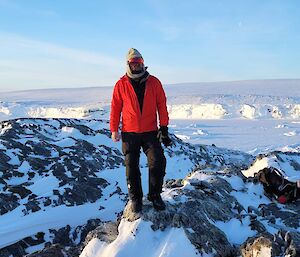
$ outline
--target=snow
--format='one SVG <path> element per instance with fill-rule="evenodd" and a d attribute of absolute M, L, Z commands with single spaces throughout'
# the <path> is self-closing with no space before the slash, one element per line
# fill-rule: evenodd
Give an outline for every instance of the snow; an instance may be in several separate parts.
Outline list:
<path fill-rule="evenodd" d="M 214 225 L 215 225 L 220 229 L 225 232 L 226 235 L 230 243 L 239 245 L 243 243 L 248 237 L 253 237 L 256 233 L 256 231 L 251 230 L 249 226 L 250 222 L 249 216 L 242 220 L 234 219 L 232 219 L 226 222 L 218 221 L 216 221 Z M 235 232 L 239 231 L 238 232 L 238 233 Z"/>
<path fill-rule="evenodd" d="M 267 158 L 262 158 L 264 159 L 256 160 L 256 161 L 253 165 L 249 167 L 250 168 L 246 170 L 242 170 L 243 175 L 247 177 L 254 177 L 257 172 L 258 174 L 258 171 L 263 169 L 269 166 L 269 163 Z"/>
<path fill-rule="evenodd" d="M 0 133 L 0 135 L 4 135 L 6 131 L 7 131 L 11 128 L 10 124 L 9 126 L 7 126 L 3 128 L 1 128 Z"/>
<path fill-rule="evenodd" d="M 262 204 L 268 204 L 271 202 L 264 194 L 263 186 L 260 184 L 254 185 L 256 184 L 250 183 L 247 186 L 247 191 L 242 191 L 242 190 L 235 192 L 231 193 L 244 208 L 246 211 L 250 206 L 257 208 Z"/>
<path fill-rule="evenodd" d="M 168 85 L 164 85 L 168 101 L 168 105 L 170 120 L 170 130 L 186 142 L 194 143 L 215 144 L 216 146 L 243 151 L 254 154 L 285 148 L 297 143 L 300 139 L 300 80 L 256 80 L 252 81 L 221 82 L 207 83 L 192 83 Z M 110 104 L 113 87 L 100 87 L 98 88 L 54 89 L 23 91 L 1 93 L 0 100 L 0 120 L 4 120 L 23 117 L 71 118 L 89 119 L 93 118 L 109 119 Z M 5 128 L 0 128 L 0 134 L 5 133 Z"/>
<path fill-rule="evenodd" d="M 122 220 L 119 226 L 119 234 L 116 240 L 109 244 L 102 242 L 98 239 L 93 239 L 85 248 L 79 257 L 119 257 L 136 256 L 138 252 L 144 257 L 163 257 L 182 256 L 191 257 L 196 255 L 196 250 L 190 243 L 187 238 L 183 229 L 181 228 L 170 228 L 163 231 L 158 230 L 154 232 L 151 227 L 151 222 L 142 221 L 141 218 L 133 222 Z M 209 257 L 211 255 L 208 254 L 203 256 Z M 143 241 L 147 238 L 147 244 Z"/>
<path fill-rule="evenodd" d="M 28 236 L 33 235 L 41 231 L 46 231 L 50 228 L 57 229 L 67 225 L 73 226 L 77 226 L 80 224 L 84 224 L 88 219 L 99 218 L 104 221 L 116 218 L 116 211 L 119 212 L 123 209 L 124 204 L 117 196 L 109 197 L 107 195 L 107 200 L 100 200 L 93 203 L 88 203 L 78 206 L 59 206 L 45 209 L 25 216 L 21 211 L 21 207 L 18 207 L 12 211 L 1 216 L 0 223 L 1 230 L 0 231 L 0 248 L 1 248 L 14 243 Z M 31 189 L 38 193 L 44 194 L 46 196 L 50 190 L 57 185 L 55 179 L 41 178 Z M 102 210 L 99 210 L 99 206 L 104 205 L 102 201 L 105 201 L 106 208 Z"/>
<path fill-rule="evenodd" d="M 98 210 L 99 206 L 99 202 L 92 204 L 87 204 L 80 206 L 67 207 L 65 206 L 59 206 L 47 209 L 47 211 L 39 211 L 23 217 L 20 219 L 19 207 L 9 213 L 2 215 L 0 220 L 0 224 L 1 228 L 0 235 L 1 248 L 14 243 L 29 235 L 33 235 L 40 231 L 44 231 L 49 228 L 55 228 L 57 229 L 68 224 L 71 226 L 73 225 L 84 224 L 87 219 L 90 219 L 91 213 L 95 213 L 94 218 L 98 218 L 96 214 Z"/>
<path fill-rule="evenodd" d="M 59 140 L 56 142 L 54 144 L 61 147 L 70 147 L 74 145 L 75 144 L 75 140 L 71 138 L 64 138 L 60 140 Z"/>
<path fill-rule="evenodd" d="M 52 195 L 53 191 L 52 190 L 59 187 L 59 181 L 55 176 L 41 177 L 36 178 L 36 175 L 35 177 L 35 181 L 31 180 L 31 182 L 34 182 L 34 184 L 30 186 L 27 187 L 31 192 L 37 195 L 44 196 L 48 196 Z"/>
<path fill-rule="evenodd" d="M 296 149 L 300 138 L 300 134 L 297 133 L 293 136 L 286 136 L 285 133 L 288 133 L 292 130 L 296 130 L 300 131 L 300 123 L 293 123 L 292 120 L 256 119 L 230 119 L 208 120 L 174 120 L 170 119 L 171 124 L 170 131 L 185 141 L 194 144 L 205 144 L 209 145 L 214 144 L 219 147 L 227 148 L 236 150 L 240 150 L 254 155 L 267 152 L 274 150 L 279 150 L 285 147 L 290 147 L 290 149 Z M 199 130 L 205 133 L 197 133 Z"/>
<path fill-rule="evenodd" d="M 254 177 L 256 173 L 257 173 L 264 168 L 271 167 L 272 167 L 276 168 L 281 175 L 286 179 L 292 182 L 296 182 L 300 180 L 300 175 L 299 170 L 295 169 L 287 156 L 282 156 L 282 161 L 278 162 L 278 161 L 275 156 L 269 156 L 271 157 L 266 157 L 259 159 L 254 162 L 252 166 L 245 170 L 242 170 L 242 173 L 247 177 Z M 293 161 L 297 161 L 300 162 L 300 158 L 297 156 L 298 157 L 293 157 Z"/>
<path fill-rule="evenodd" d="M 170 116 L 170 131 L 185 142 L 210 145 L 248 152 L 254 155 L 279 150 L 300 153 L 300 80 L 262 80 L 260 81 L 246 81 L 166 85 L 165 88 L 168 99 L 168 108 Z M 49 228 L 59 228 L 66 225 L 77 226 L 85 223 L 87 219 L 98 218 L 104 221 L 116 220 L 118 212 L 124 209 L 124 200 L 117 195 L 109 196 L 119 186 L 123 192 L 127 191 L 124 168 L 105 170 L 97 175 L 111 184 L 102 190 L 104 196 L 94 203 L 90 203 L 79 206 L 68 206 L 46 207 L 39 211 L 24 216 L 20 207 L 0 216 L 0 248 L 4 247 L 41 231 L 47 232 Z M 36 90 L 1 93 L 0 100 L 0 120 L 16 119 L 25 117 L 54 118 L 101 119 L 108 120 L 112 87 L 98 88 Z M 91 240 L 79 256 L 84 257 L 117 256 L 136 256 L 138 252 L 144 256 L 196 256 L 196 250 L 187 238 L 182 228 L 168 228 L 164 231 L 152 231 L 150 223 L 140 219 L 134 222 L 121 221 L 117 239 L 109 244 L 96 239 Z M 251 206 L 257 208 L 261 204 L 269 204 L 270 200 L 264 194 L 262 184 L 244 183 L 240 177 L 229 177 L 222 176 L 235 190 L 231 193 L 245 209 Z M 84 139 L 94 145 L 104 144 L 109 147 L 121 148 L 121 142 L 113 143 L 109 137 L 99 134 L 95 136 L 82 135 L 76 128 L 64 126 L 55 136 L 45 133 L 47 137 L 53 137 L 57 146 L 70 147 L 75 144 L 74 139 Z M 241 244 L 249 237 L 255 235 L 255 231 L 249 229 L 250 220 L 247 216 L 241 220 L 232 219 L 225 222 L 219 221 L 214 222 L 226 235 L 232 244 Z M 266 167 L 275 167 L 285 171 L 284 175 L 296 182 L 300 179 L 296 171 L 289 163 L 288 157 L 278 165 L 272 156 L 262 158 L 242 172 L 247 177 L 251 177 L 260 170 Z M 53 190 L 58 188 L 59 181 L 53 176 L 35 176 L 31 182 L 36 182 L 27 188 L 39 196 L 50 196 Z M 179 156 L 173 156 L 168 162 L 166 178 L 183 178 L 195 165 Z M 32 169 L 27 161 L 20 163 L 15 150 L 7 150 L 6 154 L 10 157 L 9 163 L 19 165 L 19 172 L 28 172 Z M 192 189 L 191 183 L 194 179 L 208 181 L 212 176 L 204 174 L 194 174 L 184 181 L 184 189 Z M 143 188 L 148 189 L 148 168 L 144 165 L 141 169 Z M 27 175 L 19 178 L 14 177 L 6 181 L 11 186 L 29 180 Z M 175 190 L 170 189 L 162 193 L 163 199 L 172 203 Z M 99 130 L 108 127 L 92 119 L 88 126 Z M 0 134 L 5 136 L 10 127 L 2 123 Z M 260 220 L 270 232 L 275 233 L 278 229 Z M 59 124 L 53 120 L 49 125 L 49 129 L 59 128 Z M 261 251 L 261 256 L 270 256 L 270 249 L 266 248 Z M 26 250 L 32 252 L 44 246 L 40 245 Z M 35 139 L 33 134 L 32 137 L 24 138 L 22 142 Z M 142 153 L 140 162 L 145 163 L 146 157 Z M 201 256 L 214 256 L 212 252 Z M 183 196 L 177 201 L 187 201 Z M 0 149 L 6 149 L 0 141 Z M 276 226 L 285 226 L 276 221 Z M 99 207 L 105 205 L 105 210 Z"/>
<path fill-rule="evenodd" d="M 283 135 L 288 136 L 290 137 L 295 136 L 298 134 L 296 131 L 290 131 L 288 132 L 283 134 Z"/>
<path fill-rule="evenodd" d="M 16 165 L 20 164 L 20 161 L 17 155 L 16 156 L 16 152 L 19 150 L 17 149 L 10 149 L 6 150 L 6 155 L 10 157 L 11 159 L 7 162 L 10 164 L 16 164 Z"/>
<path fill-rule="evenodd" d="M 241 109 L 240 112 L 243 117 L 250 119 L 254 119 L 256 116 L 255 114 L 256 110 L 254 106 L 249 106 L 251 105 L 244 104 Z"/>
<path fill-rule="evenodd" d="M 196 105 L 186 104 L 183 104 L 179 105 L 169 105 L 168 111 L 171 119 L 219 119 L 223 118 L 226 114 L 226 110 L 224 110 L 223 106 L 219 104 L 200 104 Z"/>

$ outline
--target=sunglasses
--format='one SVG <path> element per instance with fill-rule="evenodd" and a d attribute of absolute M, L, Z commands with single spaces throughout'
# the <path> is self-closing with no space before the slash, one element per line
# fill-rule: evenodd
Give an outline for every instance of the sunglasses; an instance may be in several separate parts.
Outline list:
<path fill-rule="evenodd" d="M 143 58 L 138 57 L 136 58 L 132 58 L 128 60 L 129 65 L 130 64 L 134 63 L 138 63 L 143 64 L 144 62 Z"/>

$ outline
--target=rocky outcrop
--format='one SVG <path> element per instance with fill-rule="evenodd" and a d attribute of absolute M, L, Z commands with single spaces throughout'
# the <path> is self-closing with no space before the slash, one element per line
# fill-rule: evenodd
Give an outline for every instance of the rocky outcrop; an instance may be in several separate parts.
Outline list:
<path fill-rule="evenodd" d="M 281 206 L 271 201 L 265 196 L 261 186 L 257 181 L 246 180 L 241 171 L 249 166 L 255 158 L 244 153 L 218 148 L 214 146 L 190 145 L 171 135 L 174 146 L 165 150 L 167 162 L 183 163 L 186 170 L 175 174 L 183 174 L 165 182 L 163 195 L 167 200 L 167 210 L 160 212 L 154 211 L 150 202 L 144 200 L 143 212 L 139 215 L 133 215 L 127 205 L 121 217 L 129 221 L 140 219 L 151 223 L 153 232 L 170 228 L 182 228 L 187 238 L 199 253 L 210 253 L 216 256 L 237 256 L 241 254 L 247 256 L 255 247 L 257 254 L 265 250 L 275 254 L 291 253 L 295 257 L 299 252 L 299 202 Z M 108 207 L 106 202 L 111 198 L 126 201 L 126 188 L 122 187 L 118 180 L 112 182 L 107 179 L 112 175 L 102 176 L 103 171 L 112 171 L 123 167 L 123 158 L 120 147 L 110 144 L 110 135 L 106 121 L 66 119 L 20 119 L 0 123 L 2 129 L 0 136 L 0 216 L 21 209 L 21 218 L 40 213 L 56 207 L 75 207 L 94 203 L 100 199 L 98 210 L 104 210 Z M 8 257 L 31 256 L 62 256 L 77 257 L 94 237 L 110 245 L 118 236 L 120 209 L 112 209 L 113 214 L 110 220 L 92 219 L 75 226 L 65 225 L 54 229 L 50 226 L 42 231 L 20 239 L 19 241 L 0 249 L 0 256 Z M 225 227 L 230 221 L 240 224 L 251 236 L 238 243 L 233 240 Z M 45 193 L 37 184 L 41 181 L 49 181 L 50 192 Z M 294 169 L 298 169 L 298 160 L 291 155 L 289 160 Z M 28 254 L 30 246 L 38 247 L 39 251 Z M 141 167 L 146 167 L 142 160 Z M 249 197 L 246 204 L 242 202 Z M 277 241 L 272 240 L 276 236 Z M 258 188 L 257 192 L 252 190 Z"/>
<path fill-rule="evenodd" d="M 172 180 L 166 183 L 169 189 L 165 192 L 169 200 L 170 194 L 174 197 L 172 203 L 167 202 L 167 207 L 165 211 L 158 212 L 154 210 L 150 202 L 144 199 L 143 211 L 139 214 L 131 213 L 130 204 L 126 206 L 122 218 L 132 222 L 138 219 L 151 222 L 153 231 L 160 230 L 164 230 L 171 227 L 180 227 L 184 229 L 186 236 L 199 252 L 199 254 L 212 253 L 216 256 L 222 257 L 231 256 L 255 257 L 278 256 L 300 256 L 299 245 L 300 232 L 299 228 L 300 220 L 300 202 L 293 203 L 286 205 L 284 209 L 276 204 L 271 202 L 267 204 L 261 204 L 256 208 L 250 205 L 247 209 L 239 203 L 233 195 L 233 192 L 244 192 L 248 185 L 253 183 L 246 182 L 243 189 L 235 190 L 228 181 L 236 176 L 229 173 L 225 176 L 220 174 L 203 171 L 198 170 L 185 179 L 180 181 Z M 238 220 L 246 230 L 252 231 L 256 235 L 247 239 L 239 247 L 231 241 L 226 233 L 219 224 L 222 223 L 228 223 L 234 220 Z M 201 180 L 200 178 L 209 174 L 211 177 L 207 180 Z M 264 196 L 262 195 L 257 195 L 257 201 Z M 269 233 L 271 230 L 276 232 L 273 234 Z M 236 230 L 230 233 L 238 233 Z"/>
<path fill-rule="evenodd" d="M 254 237 L 250 238 L 244 243 L 240 246 L 242 257 L 260 257 L 271 256 L 269 257 L 285 256 L 296 257 L 300 255 L 300 240 L 299 233 L 289 232 L 284 231 L 280 231 L 274 235 L 267 233 L 260 234 Z"/>
<path fill-rule="evenodd" d="M 0 123 L 1 132 L 0 137 L 0 188 L 3 187 L 3 193 L 0 193 L 0 214 L 8 213 L 20 205 L 18 200 L 22 199 L 23 212 L 25 215 L 42 210 L 46 207 L 55 207 L 61 205 L 71 206 L 84 204 L 88 202 L 94 202 L 102 196 L 102 190 L 110 184 L 98 175 L 101 170 L 108 169 L 113 169 L 123 166 L 123 157 L 120 149 L 105 145 L 110 138 L 110 133 L 107 128 L 107 121 L 64 119 L 18 119 Z M 246 167 L 253 157 L 240 152 L 199 145 L 194 146 L 183 142 L 172 134 L 174 147 L 166 150 L 166 158 L 176 158 L 188 161 L 195 167 L 209 166 L 214 167 L 227 165 Z M 35 195 L 29 188 L 33 185 L 35 180 L 39 178 L 51 177 L 53 176 L 59 181 L 59 187 L 54 188 L 51 196 Z M 98 144 L 92 143 L 98 137 L 102 137 L 103 142 Z M 9 182 L 15 178 L 19 181 L 17 184 Z M 102 125 L 95 126 L 95 122 Z"/>
<path fill-rule="evenodd" d="M 83 249 L 91 239 L 97 238 L 104 242 L 109 243 L 115 240 L 118 234 L 118 222 L 102 222 L 98 219 L 94 220 L 89 220 L 85 226 L 78 226 L 72 233 L 70 226 L 67 226 L 58 230 L 52 230 L 51 232 L 54 236 L 53 243 L 46 243 L 44 249 L 31 254 L 24 255 L 28 257 L 51 257 L 55 256 L 70 257 L 78 257 Z M 0 251 L 0 253 L 5 253 L 3 252 Z M 23 251 L 24 254 L 26 253 Z"/>

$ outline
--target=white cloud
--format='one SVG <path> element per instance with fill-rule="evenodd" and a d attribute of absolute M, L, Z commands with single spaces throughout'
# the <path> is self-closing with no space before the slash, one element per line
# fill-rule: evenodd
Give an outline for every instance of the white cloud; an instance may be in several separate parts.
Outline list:
<path fill-rule="evenodd" d="M 0 33 L 0 65 L 1 69 L 0 88 L 2 90 L 20 89 L 38 88 L 47 87 L 55 87 L 60 86 L 64 87 L 75 86 L 97 86 L 112 85 L 120 76 L 125 70 L 123 59 L 118 59 L 102 53 L 72 48 L 46 42 L 26 38 L 16 35 L 5 33 Z"/>
<path fill-rule="evenodd" d="M 88 51 L 71 48 L 58 45 L 46 42 L 34 40 L 26 38 L 11 34 L 4 33 L 0 33 L 0 47 L 8 50 L 12 50 L 16 51 L 20 50 L 27 51 L 31 51 L 36 55 L 38 54 L 65 58 L 65 59 L 77 61 L 92 64 L 104 65 L 113 66 L 118 66 L 120 61 L 107 55 L 95 52 Z"/>

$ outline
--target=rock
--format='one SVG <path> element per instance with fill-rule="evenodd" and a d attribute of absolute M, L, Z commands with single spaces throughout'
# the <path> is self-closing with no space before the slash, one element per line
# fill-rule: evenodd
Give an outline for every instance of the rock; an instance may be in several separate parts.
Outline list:
<path fill-rule="evenodd" d="M 119 149 L 99 143 L 92 144 L 90 139 L 94 136 L 109 138 L 111 133 L 107 128 L 94 130 L 88 124 L 95 121 L 68 119 L 20 119 L 6 122 L 0 122 L 1 126 L 11 126 L 6 132 L 0 135 L 2 146 L 0 153 L 0 214 L 7 213 L 20 205 L 25 214 L 49 209 L 59 205 L 81 205 L 94 202 L 102 198 L 105 190 L 106 198 L 113 196 L 125 201 L 127 192 L 122 192 L 122 187 L 114 181 L 112 185 L 108 187 L 109 183 L 101 177 L 102 170 L 117 169 L 124 165 L 123 156 Z M 279 207 L 276 203 L 266 203 L 258 207 L 251 206 L 244 208 L 233 195 L 247 193 L 246 182 L 242 189 L 237 189 L 228 182 L 235 175 L 243 184 L 241 169 L 250 165 L 253 160 L 253 156 L 243 153 L 215 147 L 202 145 L 190 145 L 171 135 L 175 147 L 165 149 L 166 158 L 175 157 L 180 160 L 187 160 L 190 166 L 182 174 L 191 172 L 189 177 L 175 178 L 165 182 L 164 190 L 170 190 L 175 195 L 169 194 L 173 198 L 166 202 L 166 211 L 155 211 L 151 202 L 144 200 L 142 213 L 133 214 L 128 206 L 124 209 L 123 218 L 129 221 L 140 219 L 151 222 L 152 230 L 165 230 L 171 227 L 182 228 L 190 242 L 198 249 L 199 254 L 213 253 L 217 256 L 239 256 L 239 251 L 222 230 L 218 227 L 219 223 L 226 223 L 232 220 L 247 221 L 248 226 L 264 239 L 253 238 L 246 241 L 252 246 L 255 240 L 262 245 L 268 246 L 268 240 L 272 241 L 272 249 L 281 246 L 281 254 L 288 253 L 295 257 L 299 252 L 299 234 L 297 230 L 299 226 L 299 203 Z M 108 243 L 112 242 L 118 236 L 118 222 L 103 222 L 98 219 L 88 220 L 86 224 L 75 227 L 66 226 L 56 230 L 52 229 L 47 237 L 50 241 L 44 242 L 45 250 L 27 256 L 79 256 L 82 249 L 91 238 L 97 238 Z M 9 253 L 8 249 L 14 249 L 16 254 L 23 254 L 28 246 L 43 242 L 44 237 L 26 237 L 12 247 L 0 252 L 1 257 Z M 32 184 L 23 182 L 27 175 L 30 183 L 35 183 L 41 179 L 59 181 L 45 195 L 30 191 Z M 276 231 L 286 228 L 282 235 L 267 235 L 268 227 L 272 227 Z M 99 209 L 106 209 L 106 202 L 103 198 Z M 292 161 L 290 166 L 299 169 L 298 164 Z M 206 177 L 211 179 L 197 179 L 197 175 Z"/>
<path fill-rule="evenodd" d="M 119 223 L 113 222 L 104 222 L 106 223 L 101 223 L 97 228 L 93 230 L 88 233 L 83 244 L 83 247 L 87 245 L 89 241 L 93 239 L 93 238 L 97 238 L 102 241 L 107 243 L 111 243 L 112 242 L 117 238 L 118 234 L 118 227 Z"/>
<path fill-rule="evenodd" d="M 0 215 L 2 215 L 14 209 L 20 205 L 18 201 L 18 197 L 11 193 L 5 193 L 7 194 L 1 193 L 0 194 Z"/>
<path fill-rule="evenodd" d="M 164 186 L 167 188 L 172 188 L 181 187 L 183 186 L 182 181 L 182 179 L 170 179 L 166 181 Z"/>
<path fill-rule="evenodd" d="M 41 232 L 37 233 L 34 237 L 36 238 L 31 237 L 27 237 L 22 240 L 23 241 L 27 244 L 27 245 L 32 246 L 38 245 L 45 242 L 44 237 L 45 233 Z"/>
<path fill-rule="evenodd" d="M 35 200 L 30 200 L 25 204 L 24 205 L 26 208 L 26 210 L 22 211 L 26 214 L 28 214 L 30 212 L 36 212 L 42 209 L 41 208 L 39 205 L 39 202 L 34 199 Z"/>
<path fill-rule="evenodd" d="M 166 202 L 166 211 L 155 211 L 149 201 L 144 200 L 142 212 L 137 214 L 131 211 L 128 203 L 124 210 L 123 218 L 129 221 L 133 221 L 140 218 L 146 221 L 151 221 L 152 223 L 151 227 L 154 231 L 159 229 L 163 230 L 169 227 L 183 228 L 187 237 L 200 253 L 211 253 L 215 251 L 219 254 L 223 253 L 218 256 L 235 256 L 237 249 L 230 244 L 225 234 L 217 226 L 213 225 L 212 221 L 227 221 L 237 216 L 230 204 L 236 200 L 230 195 L 230 185 L 224 180 L 220 178 L 214 178 L 211 182 L 210 188 L 211 187 L 218 189 L 218 193 L 212 195 L 208 195 L 204 192 L 200 190 L 195 190 L 175 188 L 176 195 L 184 196 L 185 201 L 179 201 L 173 204 Z M 203 183 L 204 187 L 209 185 Z"/>
<path fill-rule="evenodd" d="M 277 243 L 272 240 L 272 236 L 268 234 L 264 234 L 264 235 L 257 236 L 249 239 L 244 243 L 241 245 L 240 250 L 243 257 L 274 257 L 279 256 L 280 252 L 280 246 L 276 244 Z"/>
<path fill-rule="evenodd" d="M 291 228 L 291 230 L 299 228 L 300 220 L 300 214 L 299 210 L 300 206 L 300 202 L 298 201 L 297 203 L 293 204 L 287 204 L 285 209 L 278 207 L 278 205 L 274 203 L 266 204 L 259 206 L 259 211 L 263 217 L 264 217 L 269 220 L 269 222 L 274 224 L 276 221 L 276 219 L 280 219 L 286 227 L 285 226 L 285 230 L 289 228 Z M 290 214 L 293 213 L 293 215 Z"/>
<path fill-rule="evenodd" d="M 285 235 L 285 241 L 287 246 L 285 251 L 285 255 L 288 256 L 292 257 L 296 257 L 300 256 L 300 233 L 292 232 L 287 232 Z"/>
<path fill-rule="evenodd" d="M 18 194 L 22 200 L 24 198 L 27 196 L 32 193 L 32 192 L 22 185 L 17 185 L 15 186 L 9 186 L 8 185 L 7 190 L 15 194 Z"/>
<path fill-rule="evenodd" d="M 48 248 L 46 248 L 41 251 L 39 251 L 36 253 L 25 255 L 25 257 L 72 257 L 67 255 L 64 249 L 61 245 L 57 244 L 53 244 Z"/>
<path fill-rule="evenodd" d="M 17 257 L 22 257 L 26 255 L 26 253 L 24 249 L 26 248 L 26 243 L 25 245 L 22 241 L 0 249 L 0 256 L 3 257 L 12 257 L 10 256 Z"/>
<path fill-rule="evenodd" d="M 70 232 L 71 228 L 68 224 L 66 227 L 61 228 L 57 230 L 50 229 L 49 231 L 53 234 L 54 234 L 53 244 L 59 244 L 65 246 L 72 246 L 74 245 L 71 239 L 70 238 Z"/>

